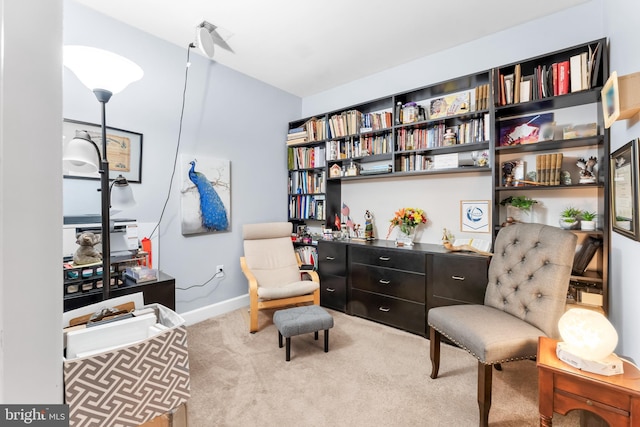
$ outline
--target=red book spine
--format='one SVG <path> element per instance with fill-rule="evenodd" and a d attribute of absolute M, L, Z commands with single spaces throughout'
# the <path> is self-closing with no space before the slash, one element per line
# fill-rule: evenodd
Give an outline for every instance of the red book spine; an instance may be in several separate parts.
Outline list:
<path fill-rule="evenodd" d="M 558 64 L 558 95 L 568 94 L 569 90 L 569 61 L 563 61 Z"/>

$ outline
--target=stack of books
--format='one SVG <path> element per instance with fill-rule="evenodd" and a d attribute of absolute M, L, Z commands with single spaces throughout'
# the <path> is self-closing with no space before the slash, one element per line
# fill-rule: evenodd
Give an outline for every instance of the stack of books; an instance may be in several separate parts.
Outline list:
<path fill-rule="evenodd" d="M 542 154 L 536 156 L 536 167 L 537 183 L 544 185 L 560 185 L 560 179 L 563 157 L 563 153 L 555 153 L 551 154 Z"/>

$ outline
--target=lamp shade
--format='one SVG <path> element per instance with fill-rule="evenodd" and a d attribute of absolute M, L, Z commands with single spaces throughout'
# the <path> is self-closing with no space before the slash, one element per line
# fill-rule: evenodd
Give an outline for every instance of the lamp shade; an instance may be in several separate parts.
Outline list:
<path fill-rule="evenodd" d="M 67 145 L 64 150 L 63 157 L 63 164 L 66 169 L 70 171 L 86 173 L 93 173 L 99 171 L 100 155 L 97 146 L 86 131 L 76 131 L 76 135 Z"/>
<path fill-rule="evenodd" d="M 113 94 L 120 92 L 130 84 L 141 79 L 144 74 L 142 68 L 130 60 L 114 53 L 93 47 L 72 45 L 63 47 L 63 64 L 72 71 L 85 86 L 92 90 L 100 89 L 109 91 Z"/>
<path fill-rule="evenodd" d="M 572 308 L 562 315 L 558 323 L 559 332 L 562 338 L 568 347 L 567 350 L 573 354 L 587 360 L 597 361 L 605 358 L 613 352 L 618 342 L 618 336 L 616 330 L 604 315 L 592 310 L 577 308 Z"/>
<path fill-rule="evenodd" d="M 115 210 L 121 211 L 119 210 L 127 209 L 133 207 L 136 203 L 133 194 L 132 189 L 125 178 L 120 175 L 115 179 L 111 189 L 111 207 Z"/>

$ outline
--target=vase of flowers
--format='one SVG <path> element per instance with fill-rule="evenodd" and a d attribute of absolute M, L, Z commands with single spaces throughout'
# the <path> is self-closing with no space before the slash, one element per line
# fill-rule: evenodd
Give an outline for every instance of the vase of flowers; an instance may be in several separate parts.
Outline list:
<path fill-rule="evenodd" d="M 387 235 L 387 239 L 393 229 L 397 227 L 396 244 L 398 246 L 409 246 L 413 245 L 417 228 L 421 224 L 426 224 L 427 220 L 426 215 L 422 209 L 406 207 L 396 211 L 394 216 L 390 221 L 391 224 Z"/>

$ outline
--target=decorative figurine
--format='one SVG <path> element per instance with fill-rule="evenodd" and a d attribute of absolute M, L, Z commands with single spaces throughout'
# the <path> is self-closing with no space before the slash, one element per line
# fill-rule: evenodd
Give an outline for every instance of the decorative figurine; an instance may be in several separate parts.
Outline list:
<path fill-rule="evenodd" d="M 579 158 L 577 162 L 577 166 L 581 168 L 580 174 L 580 178 L 579 182 L 582 184 L 589 183 L 596 183 L 595 171 L 594 170 L 596 166 L 597 162 L 597 158 L 592 156 L 587 160 L 583 158 Z"/>
<path fill-rule="evenodd" d="M 373 227 L 373 217 L 369 210 L 366 210 L 364 217 L 365 219 L 365 227 L 364 236 L 366 240 L 374 240 Z"/>

